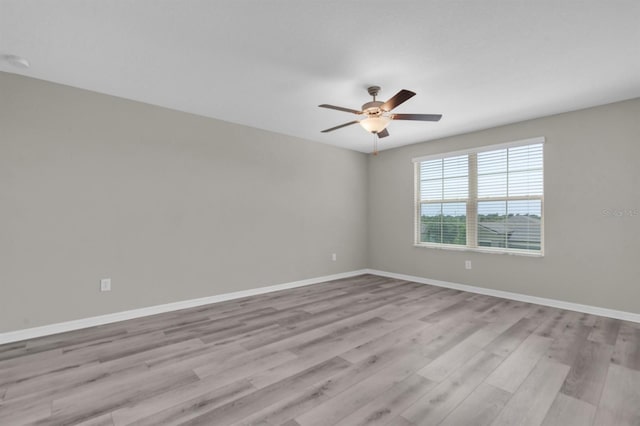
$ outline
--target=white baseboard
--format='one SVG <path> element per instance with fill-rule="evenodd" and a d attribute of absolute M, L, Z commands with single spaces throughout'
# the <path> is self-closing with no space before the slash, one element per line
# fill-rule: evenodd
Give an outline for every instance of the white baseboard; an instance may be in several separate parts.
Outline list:
<path fill-rule="evenodd" d="M 409 275 L 389 272 L 371 269 L 367 269 L 366 273 L 425 284 L 459 290 L 474 293 L 492 296 L 519 301 L 563 309 L 606 317 L 633 322 L 640 323 L 640 314 L 617 310 L 557 300 L 498 290 L 425 278 Z"/>
<path fill-rule="evenodd" d="M 200 298 L 147 307 L 59 323 L 14 331 L 0 333 L 0 344 L 13 342 L 71 331 L 115 322 L 152 315 L 240 298 L 320 283 L 365 274 L 367 270 L 357 270 L 348 272 L 318 277 L 270 286 Z"/>

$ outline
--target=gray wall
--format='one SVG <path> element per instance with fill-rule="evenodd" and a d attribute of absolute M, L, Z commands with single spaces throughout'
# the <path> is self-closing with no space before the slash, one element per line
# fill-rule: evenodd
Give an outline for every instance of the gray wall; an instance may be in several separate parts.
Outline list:
<path fill-rule="evenodd" d="M 0 73 L 0 332 L 14 330 L 141 307 L 265 286 L 358 269 L 366 267 L 366 182 L 367 156 L 343 149 L 5 73 Z M 109 293 L 99 293 L 99 279 L 111 276 L 114 289 Z M 332 252 L 338 253 L 338 262 L 331 262 Z"/>
<path fill-rule="evenodd" d="M 640 98 L 605 106 L 558 115 L 386 151 L 369 159 L 369 267 L 381 270 L 622 310 L 640 313 L 640 286 L 638 267 L 640 254 Z M 412 158 L 420 156 L 536 137 L 545 136 L 545 254 L 542 258 L 413 247 L 414 193 Z M 465 270 L 463 262 L 472 259 L 473 270 Z"/>

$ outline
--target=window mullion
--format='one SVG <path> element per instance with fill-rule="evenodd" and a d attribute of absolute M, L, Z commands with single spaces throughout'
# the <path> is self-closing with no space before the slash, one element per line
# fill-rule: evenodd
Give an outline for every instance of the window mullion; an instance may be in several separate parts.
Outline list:
<path fill-rule="evenodd" d="M 440 243 L 443 244 L 444 242 L 444 210 L 445 188 L 445 161 L 446 160 L 442 159 L 441 176 L 441 193 L 440 216 Z"/>
<path fill-rule="evenodd" d="M 476 153 L 470 153 L 468 159 L 468 197 L 466 214 L 467 216 L 467 246 L 473 248 L 477 247 L 477 211 L 478 205 L 477 201 L 478 193 L 478 178 L 477 155 Z"/>

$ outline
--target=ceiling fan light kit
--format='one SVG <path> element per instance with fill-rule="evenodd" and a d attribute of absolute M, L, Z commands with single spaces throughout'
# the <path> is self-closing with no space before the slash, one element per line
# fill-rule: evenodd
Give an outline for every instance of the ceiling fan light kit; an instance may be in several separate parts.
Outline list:
<path fill-rule="evenodd" d="M 392 114 L 391 111 L 412 97 L 417 93 L 404 89 L 385 102 L 377 101 L 376 98 L 380 90 L 380 86 L 372 86 L 367 89 L 373 100 L 362 105 L 361 110 L 358 110 L 326 104 L 319 105 L 319 107 L 351 113 L 362 116 L 361 120 L 356 120 L 323 130 L 322 133 L 326 133 L 354 124 L 358 123 L 367 131 L 374 134 L 374 152 L 377 152 L 376 139 L 389 136 L 389 132 L 386 128 L 392 120 L 429 121 L 440 121 L 442 114 Z"/>
<path fill-rule="evenodd" d="M 378 116 L 371 116 L 363 119 L 358 122 L 363 128 L 369 132 L 374 133 L 378 133 L 385 129 L 390 122 L 391 118 L 387 116 L 382 115 Z"/>

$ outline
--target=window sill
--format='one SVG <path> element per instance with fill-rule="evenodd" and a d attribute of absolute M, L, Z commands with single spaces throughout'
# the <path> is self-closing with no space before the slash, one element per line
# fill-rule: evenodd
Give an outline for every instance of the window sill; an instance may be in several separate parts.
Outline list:
<path fill-rule="evenodd" d="M 543 252 L 534 252 L 515 250 L 507 250 L 495 249 L 479 247 L 475 248 L 463 246 L 447 245 L 441 245 L 419 244 L 414 243 L 413 246 L 419 248 L 442 250 L 446 250 L 466 252 L 475 252 L 492 254 L 509 255 L 532 257 L 540 258 L 545 256 Z"/>

